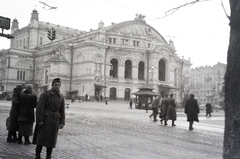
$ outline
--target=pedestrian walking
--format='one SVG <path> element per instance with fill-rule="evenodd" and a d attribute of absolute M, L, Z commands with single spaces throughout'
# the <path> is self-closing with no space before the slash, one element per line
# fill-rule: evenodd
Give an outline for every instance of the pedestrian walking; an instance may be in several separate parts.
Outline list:
<path fill-rule="evenodd" d="M 211 116 L 212 111 L 212 107 L 210 103 L 208 103 L 205 105 L 206 109 L 206 115 L 207 117 L 209 115 L 211 118 L 212 114 Z"/>
<path fill-rule="evenodd" d="M 173 99 L 173 94 L 170 94 L 170 98 L 168 100 L 168 104 L 167 115 L 167 119 L 165 120 L 172 120 L 172 126 L 177 126 L 173 123 L 176 121 L 176 115 L 177 117 L 176 112 L 176 105 L 174 97 Z"/>
<path fill-rule="evenodd" d="M 132 100 L 130 100 L 129 104 L 129 108 L 132 109 Z"/>
<path fill-rule="evenodd" d="M 101 103 L 103 100 L 103 96 L 101 94 L 100 97 Z"/>
<path fill-rule="evenodd" d="M 36 108 L 37 101 L 37 97 L 35 93 L 33 91 L 33 85 L 27 83 L 26 88 L 20 96 L 20 105 L 18 117 L 19 129 L 18 144 L 22 144 L 22 137 L 24 136 L 25 141 L 24 144 L 31 144 L 29 137 L 33 135 L 33 124 L 35 120 L 34 113 L 34 108 Z"/>
<path fill-rule="evenodd" d="M 166 94 L 162 100 L 160 111 L 160 121 L 162 125 L 164 120 L 164 124 L 165 126 L 168 125 L 167 122 L 167 118 L 168 104 L 168 94 Z"/>
<path fill-rule="evenodd" d="M 8 134 L 7 138 L 7 142 L 17 142 L 18 138 L 17 137 L 17 131 L 19 130 L 18 117 L 19 110 L 20 106 L 20 96 L 22 92 L 23 88 L 23 85 L 19 84 L 20 85 L 17 85 L 13 92 L 12 99 L 12 103 L 9 116 Z"/>
<path fill-rule="evenodd" d="M 146 99 L 145 104 L 146 113 L 148 113 L 148 101 Z"/>
<path fill-rule="evenodd" d="M 52 151 L 53 148 L 55 148 L 57 141 L 58 133 L 59 129 L 63 128 L 65 124 L 65 103 L 63 95 L 60 92 L 61 82 L 60 78 L 55 78 L 52 82 L 52 88 L 49 90 L 42 93 L 39 100 L 37 104 L 36 113 L 36 118 L 37 124 L 36 124 L 34 133 L 33 142 L 36 146 L 36 159 L 40 159 L 41 158 L 41 154 L 42 148 L 44 145 L 46 148 L 46 159 L 51 159 Z"/>
<path fill-rule="evenodd" d="M 189 123 L 189 130 L 193 130 L 193 125 L 194 121 L 199 122 L 198 116 L 199 112 L 199 107 L 198 103 L 196 99 L 194 99 L 194 96 L 195 95 L 191 94 L 189 99 L 186 102 L 185 109 L 185 113 L 187 116 L 187 120 Z"/>
<path fill-rule="evenodd" d="M 104 98 L 105 102 L 105 105 L 109 104 L 108 103 L 107 97 Z"/>
<path fill-rule="evenodd" d="M 88 100 L 88 94 L 86 94 L 85 97 L 86 103 Z"/>
<path fill-rule="evenodd" d="M 158 114 L 159 105 L 160 101 L 159 100 L 159 96 L 158 96 L 153 100 L 152 104 L 152 108 L 153 112 L 152 113 L 149 117 L 150 119 L 153 115 L 154 118 L 153 119 L 154 122 L 158 121 L 156 118 Z"/>

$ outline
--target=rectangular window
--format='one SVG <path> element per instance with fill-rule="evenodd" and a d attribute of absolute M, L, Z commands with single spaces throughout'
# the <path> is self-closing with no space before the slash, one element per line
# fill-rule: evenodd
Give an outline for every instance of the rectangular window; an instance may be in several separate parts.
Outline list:
<path fill-rule="evenodd" d="M 128 39 L 121 39 L 121 44 L 124 45 L 128 45 Z"/>
<path fill-rule="evenodd" d="M 1 86 L 1 91 L 4 91 L 4 86 Z"/>
<path fill-rule="evenodd" d="M 108 38 L 109 44 L 113 43 L 112 42 L 112 38 Z"/>
<path fill-rule="evenodd" d="M 108 38 L 109 42 L 109 44 L 116 44 L 116 38 Z"/>
<path fill-rule="evenodd" d="M 40 39 L 40 45 L 44 44 L 41 42 L 43 42 L 43 38 L 41 36 Z"/>
<path fill-rule="evenodd" d="M 133 46 L 139 46 L 139 41 L 135 41 L 134 39 L 133 44 Z"/>
<path fill-rule="evenodd" d="M 116 44 L 116 38 L 113 38 L 113 44 Z"/>
<path fill-rule="evenodd" d="M 148 44 L 148 48 L 150 48 L 151 44 L 149 42 Z"/>

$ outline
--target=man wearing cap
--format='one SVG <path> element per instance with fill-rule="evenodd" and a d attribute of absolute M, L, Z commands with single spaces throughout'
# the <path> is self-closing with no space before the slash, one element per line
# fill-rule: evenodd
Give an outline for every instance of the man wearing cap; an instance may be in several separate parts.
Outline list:
<path fill-rule="evenodd" d="M 200 111 L 199 112 L 199 107 L 198 103 L 196 99 L 194 99 L 194 95 L 192 94 L 191 94 L 189 99 L 186 102 L 185 109 L 185 113 L 187 116 L 187 120 L 189 123 L 189 130 L 193 130 L 193 122 L 195 121 L 199 122 L 198 115 Z"/>
<path fill-rule="evenodd" d="M 35 119 L 34 116 L 34 108 L 36 108 L 37 101 L 37 97 L 35 93 L 33 93 L 33 85 L 27 83 L 26 88 L 23 92 L 20 97 L 20 107 L 18 117 L 19 129 L 18 144 L 21 144 L 22 142 L 22 138 L 24 135 L 25 141 L 24 145 L 25 144 L 31 144 L 29 137 L 33 135 L 33 124 Z"/>
<path fill-rule="evenodd" d="M 7 142 L 17 142 L 17 136 L 16 132 L 19 130 L 18 119 L 17 121 L 18 117 L 18 116 L 20 105 L 20 96 L 22 92 L 23 88 L 23 86 L 24 85 L 20 84 L 15 87 L 17 88 L 14 88 L 12 98 L 12 103 L 10 111 L 9 118 L 8 133 Z"/>
<path fill-rule="evenodd" d="M 36 121 L 37 123 L 35 128 L 33 140 L 33 144 L 36 144 L 36 159 L 40 159 L 42 157 L 40 156 L 42 149 L 42 147 L 45 146 L 47 151 L 46 155 L 46 159 L 51 159 L 52 149 L 55 148 L 57 140 L 58 132 L 58 130 L 63 128 L 65 124 L 65 102 L 63 96 L 60 92 L 61 81 L 60 78 L 55 78 L 52 82 L 52 88 L 49 90 L 42 93 L 38 102 L 36 110 Z"/>

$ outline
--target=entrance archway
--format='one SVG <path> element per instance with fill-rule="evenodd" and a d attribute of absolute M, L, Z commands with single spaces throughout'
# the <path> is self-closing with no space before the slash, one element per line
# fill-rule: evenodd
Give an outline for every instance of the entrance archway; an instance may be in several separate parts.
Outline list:
<path fill-rule="evenodd" d="M 110 100 L 116 100 L 116 88 L 112 87 L 111 89 L 110 87 Z"/>
<path fill-rule="evenodd" d="M 124 100 L 126 101 L 130 101 L 130 96 L 131 90 L 128 88 L 126 88 L 125 91 L 125 95 Z"/>

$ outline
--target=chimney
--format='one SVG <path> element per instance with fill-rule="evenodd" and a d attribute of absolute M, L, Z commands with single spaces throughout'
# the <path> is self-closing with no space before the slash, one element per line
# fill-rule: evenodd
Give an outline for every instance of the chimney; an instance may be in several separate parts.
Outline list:
<path fill-rule="evenodd" d="M 38 14 L 37 10 L 35 8 L 31 14 L 30 24 L 31 22 L 32 24 L 34 20 L 39 21 Z"/>
<path fill-rule="evenodd" d="M 19 25 L 19 23 L 16 18 L 12 21 L 11 34 L 12 34 L 18 30 L 19 28 L 18 23 Z"/>

